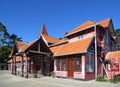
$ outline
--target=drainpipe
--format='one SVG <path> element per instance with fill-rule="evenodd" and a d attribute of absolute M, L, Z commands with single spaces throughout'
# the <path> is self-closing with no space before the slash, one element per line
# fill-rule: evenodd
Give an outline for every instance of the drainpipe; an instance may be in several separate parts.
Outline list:
<path fill-rule="evenodd" d="M 97 69 L 98 71 L 97 67 L 98 69 L 97 58 L 97 38 L 96 25 L 96 21 L 94 25 L 95 38 L 95 78 L 97 78 L 97 72 L 98 74 Z"/>

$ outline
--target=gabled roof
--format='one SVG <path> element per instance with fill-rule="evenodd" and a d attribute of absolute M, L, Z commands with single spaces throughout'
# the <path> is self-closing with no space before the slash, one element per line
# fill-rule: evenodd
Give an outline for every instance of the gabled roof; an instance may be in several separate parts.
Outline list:
<path fill-rule="evenodd" d="M 43 25 L 43 26 L 40 33 L 39 37 L 40 39 L 41 35 L 43 36 L 48 43 L 55 43 L 59 41 L 59 39 L 53 37 L 48 35 L 45 25 Z"/>
<path fill-rule="evenodd" d="M 20 48 L 19 51 L 20 52 L 24 52 L 25 51 L 37 41 L 36 39 L 35 41 L 33 41 L 29 43 L 27 43 Z"/>
<path fill-rule="evenodd" d="M 107 28 L 108 27 L 111 20 L 111 18 L 109 18 L 104 20 L 103 20 L 99 22 L 98 22 L 103 28 Z"/>
<path fill-rule="evenodd" d="M 60 41 L 60 40 L 51 36 L 45 35 L 43 35 L 45 39 L 48 43 L 56 43 Z"/>
<path fill-rule="evenodd" d="M 23 46 L 27 44 L 25 43 L 20 41 L 16 41 L 16 43 L 18 50 Z"/>
<path fill-rule="evenodd" d="M 111 60 L 113 58 L 120 58 L 120 51 L 116 51 L 112 52 L 108 52 L 106 56 L 105 60 Z"/>
<path fill-rule="evenodd" d="M 19 52 L 19 51 L 23 46 L 27 44 L 27 43 L 15 40 L 14 47 L 13 47 L 9 56 L 10 57 L 12 57 L 15 51 L 15 50 Z"/>
<path fill-rule="evenodd" d="M 89 27 L 94 25 L 95 23 L 91 21 L 86 21 L 88 22 L 85 22 L 76 28 L 66 34 L 65 36 L 68 36 L 74 33 L 76 33 Z"/>
<path fill-rule="evenodd" d="M 51 50 L 54 54 L 54 56 L 60 56 L 74 54 L 82 53 L 86 53 L 88 48 L 90 45 L 93 38 L 94 37 L 89 37 L 91 38 L 87 38 L 77 41 L 73 42 L 60 45 L 53 47 L 50 48 Z"/>
<path fill-rule="evenodd" d="M 95 23 L 100 25 L 104 28 L 107 28 L 108 27 L 111 20 L 110 18 L 103 20 L 99 22 L 97 22 L 87 21 L 82 24 L 76 28 L 66 34 L 65 37 L 78 32 L 89 28 L 94 26 L 95 24 Z"/>

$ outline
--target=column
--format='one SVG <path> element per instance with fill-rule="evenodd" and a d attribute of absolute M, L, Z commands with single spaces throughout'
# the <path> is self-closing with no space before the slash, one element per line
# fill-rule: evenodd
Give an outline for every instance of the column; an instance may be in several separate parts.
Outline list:
<path fill-rule="evenodd" d="M 32 75 L 34 72 L 33 65 L 33 61 L 32 59 L 30 63 L 31 67 L 30 66 L 31 70 Z"/>
<path fill-rule="evenodd" d="M 85 79 L 85 71 L 86 73 L 85 69 L 86 71 L 85 66 L 85 55 L 82 55 L 81 59 L 82 57 L 81 62 L 82 60 L 82 71 L 83 79 Z"/>
<path fill-rule="evenodd" d="M 13 58 L 12 56 L 12 63 L 11 61 L 12 66 L 11 64 L 11 70 L 12 72 L 11 73 L 13 74 L 13 67 L 14 63 Z"/>
<path fill-rule="evenodd" d="M 13 64 L 14 68 L 14 75 L 16 75 L 16 56 L 13 57 L 14 61 L 14 66 Z"/>
<path fill-rule="evenodd" d="M 41 69 L 40 70 L 42 75 L 43 73 L 43 58 L 41 58 Z"/>
<path fill-rule="evenodd" d="M 28 57 L 26 57 L 26 78 L 28 78 Z"/>
<path fill-rule="evenodd" d="M 21 58 L 21 75 L 23 78 L 23 55 Z"/>

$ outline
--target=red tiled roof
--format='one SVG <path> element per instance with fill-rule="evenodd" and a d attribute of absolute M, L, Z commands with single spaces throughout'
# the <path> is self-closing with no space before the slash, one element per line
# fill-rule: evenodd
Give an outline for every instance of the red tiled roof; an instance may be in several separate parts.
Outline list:
<path fill-rule="evenodd" d="M 54 56 L 69 55 L 70 54 L 82 53 L 87 52 L 87 50 L 93 38 L 94 37 L 90 37 L 90 38 L 83 39 L 78 41 L 64 44 L 57 46 L 49 48 L 51 49 L 51 50 L 54 54 Z"/>
<path fill-rule="evenodd" d="M 45 25 L 43 25 L 41 31 L 39 35 L 39 39 L 41 36 L 42 35 L 43 35 L 45 39 L 48 43 L 55 43 L 59 41 L 59 39 L 53 37 L 48 35 Z"/>
<path fill-rule="evenodd" d="M 39 36 L 42 34 L 43 35 L 48 35 L 45 25 L 43 25 Z"/>
<path fill-rule="evenodd" d="M 66 34 L 65 36 L 67 36 L 77 32 L 84 29 L 89 28 L 87 27 L 92 26 L 96 23 L 89 21 L 88 21 L 84 23 L 71 31 Z"/>
<path fill-rule="evenodd" d="M 16 56 L 16 62 L 18 62 L 22 60 L 22 57 L 20 56 Z M 25 61 L 27 57 L 23 57 L 23 61 Z M 12 59 L 11 59 L 7 62 L 10 63 L 12 62 Z"/>
<path fill-rule="evenodd" d="M 120 58 L 120 51 L 116 51 L 112 52 L 108 52 L 106 56 L 105 60 L 111 60 L 113 58 Z"/>
<path fill-rule="evenodd" d="M 60 40 L 51 36 L 45 35 L 43 35 L 45 39 L 46 39 L 48 43 L 56 43 L 60 41 Z"/>
<path fill-rule="evenodd" d="M 18 50 L 23 46 L 27 44 L 25 43 L 20 41 L 16 41 L 18 49 Z"/>
<path fill-rule="evenodd" d="M 65 36 L 69 36 L 69 35 L 79 32 L 79 31 L 87 29 L 93 26 L 94 26 L 95 22 L 90 21 L 86 21 L 88 22 L 85 22 L 76 28 L 66 34 Z M 111 19 L 109 17 L 108 19 L 100 21 L 101 22 L 96 22 L 96 24 L 99 24 L 104 28 L 108 27 L 109 23 Z"/>
<path fill-rule="evenodd" d="M 16 40 L 17 51 L 18 51 L 25 45 L 27 44 L 25 42 L 17 41 Z M 13 47 L 9 56 L 10 57 L 12 57 L 14 49 L 14 47 Z"/>
<path fill-rule="evenodd" d="M 98 23 L 104 28 L 108 27 L 111 20 L 111 18 L 107 18 L 109 19 L 103 20 L 99 22 Z"/>
<path fill-rule="evenodd" d="M 27 43 L 19 49 L 19 52 L 24 52 L 26 50 L 36 42 L 37 40 L 34 41 L 29 43 Z"/>

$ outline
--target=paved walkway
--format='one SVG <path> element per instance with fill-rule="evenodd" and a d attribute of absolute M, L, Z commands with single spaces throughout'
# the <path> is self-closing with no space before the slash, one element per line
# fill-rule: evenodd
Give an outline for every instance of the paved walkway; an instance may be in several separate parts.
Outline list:
<path fill-rule="evenodd" d="M 36 78 L 32 78 L 28 79 L 17 76 L 11 75 L 10 72 L 6 71 L 0 71 L 0 87 L 120 87 L 120 83 L 116 83 L 116 84 L 108 82 L 96 82 L 95 80 L 89 81 L 83 81 L 71 79 L 63 78 L 56 78 L 48 77 Z"/>

